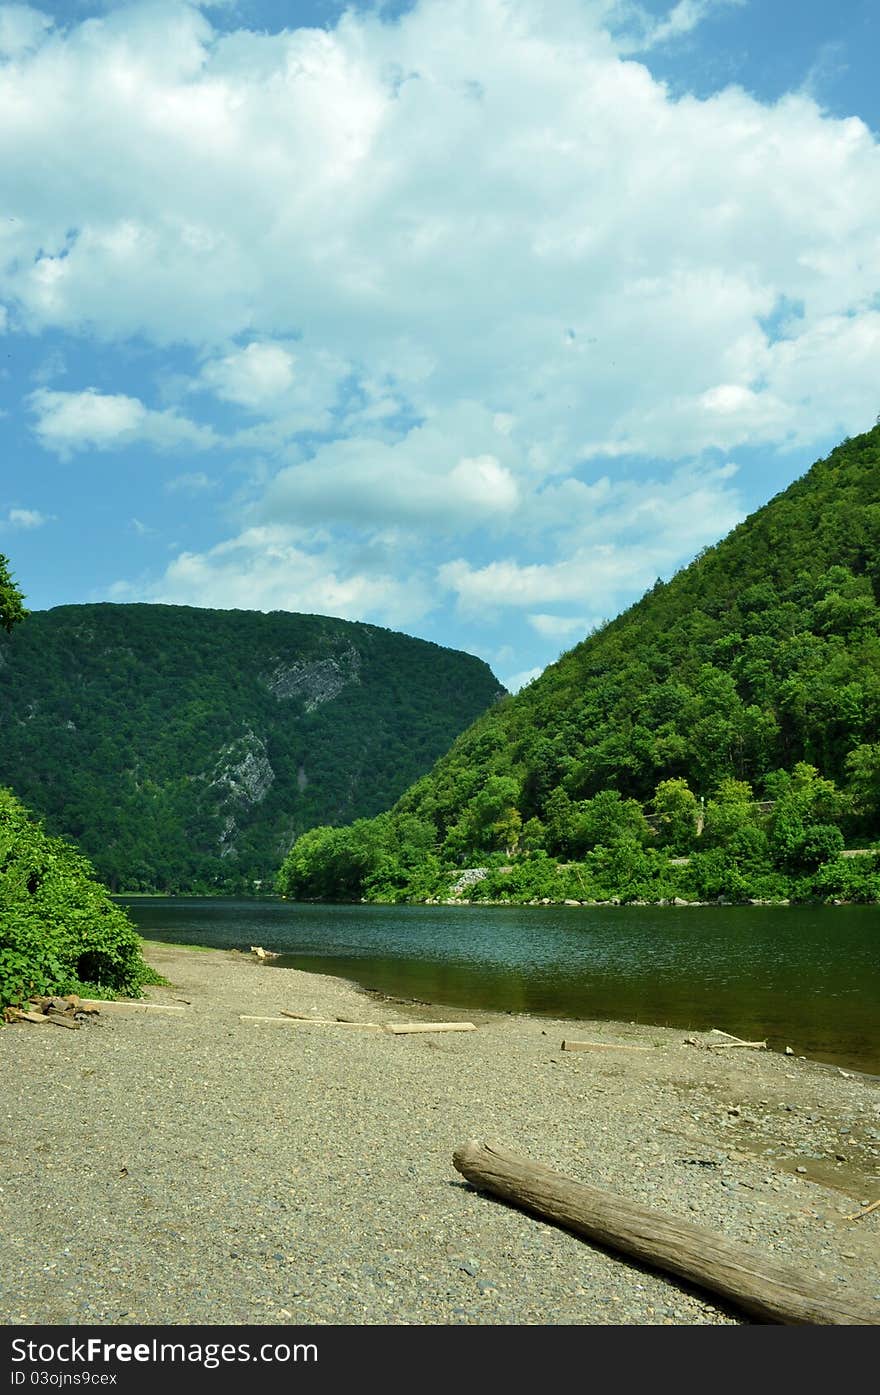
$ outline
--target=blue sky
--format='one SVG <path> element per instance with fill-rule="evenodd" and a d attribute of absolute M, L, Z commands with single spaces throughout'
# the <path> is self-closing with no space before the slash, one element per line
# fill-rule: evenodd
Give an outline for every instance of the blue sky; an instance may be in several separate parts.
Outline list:
<path fill-rule="evenodd" d="M 333 2 L 72 4 L 0 6 L 0 541 L 32 608 L 106 599 L 316 612 L 367 620 L 478 653 L 514 688 L 789 483 L 841 438 L 872 426 L 880 409 L 880 8 L 866 0 L 466 0 L 343 7 Z"/>

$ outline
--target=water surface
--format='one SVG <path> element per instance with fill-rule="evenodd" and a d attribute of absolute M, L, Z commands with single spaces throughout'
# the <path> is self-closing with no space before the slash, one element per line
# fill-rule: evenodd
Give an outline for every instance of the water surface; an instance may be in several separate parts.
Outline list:
<path fill-rule="evenodd" d="M 121 898 L 144 937 L 221 948 L 261 946 L 282 954 L 281 965 L 340 976 L 385 993 L 450 1005 L 581 1019 L 602 1018 L 703 1030 L 715 1026 L 749 1039 L 767 1039 L 770 1046 L 880 1075 L 880 911 L 875 907 L 619 907 L 464 907 L 313 905 L 272 900 Z"/>

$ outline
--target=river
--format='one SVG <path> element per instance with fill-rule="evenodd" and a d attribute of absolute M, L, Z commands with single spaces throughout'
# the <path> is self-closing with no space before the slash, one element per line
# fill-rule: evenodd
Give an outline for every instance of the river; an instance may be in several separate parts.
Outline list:
<path fill-rule="evenodd" d="M 766 1039 L 771 1047 L 880 1075 L 880 911 L 875 907 L 464 907 L 317 905 L 270 900 L 119 897 L 145 938 L 213 947 L 246 949 L 253 944 L 281 953 L 280 965 L 340 976 L 384 993 L 442 1004 L 581 1019 L 601 1018 L 702 1030 L 715 1026 L 748 1039 Z"/>

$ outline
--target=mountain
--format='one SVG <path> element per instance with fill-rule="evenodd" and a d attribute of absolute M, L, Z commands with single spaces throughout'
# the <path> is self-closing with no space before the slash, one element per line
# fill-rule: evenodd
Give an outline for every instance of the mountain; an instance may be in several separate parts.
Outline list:
<path fill-rule="evenodd" d="M 288 895 L 360 894 L 385 900 L 450 895 L 450 869 L 480 865 L 480 874 L 461 895 L 519 899 L 633 899 L 808 896 L 870 899 L 880 891 L 877 859 L 841 859 L 844 840 L 871 841 L 880 829 L 880 427 L 846 442 L 666 584 L 659 581 L 638 603 L 564 655 L 524 690 L 489 709 L 383 818 L 358 828 L 356 840 L 340 830 L 311 832 L 294 846 L 279 876 Z"/>
<path fill-rule="evenodd" d="M 0 634 L 0 781 L 44 819 L 49 834 L 74 838 L 112 890 L 252 890 L 255 882 L 266 882 L 297 835 L 316 824 L 343 822 L 387 808 L 478 714 L 504 694 L 487 665 L 477 658 L 374 626 L 309 615 L 210 610 L 171 605 L 69 605 L 31 614 L 12 634 Z"/>

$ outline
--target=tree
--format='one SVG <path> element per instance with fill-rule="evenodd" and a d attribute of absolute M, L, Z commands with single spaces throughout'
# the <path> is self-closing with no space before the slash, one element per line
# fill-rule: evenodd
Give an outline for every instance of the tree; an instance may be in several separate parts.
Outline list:
<path fill-rule="evenodd" d="M 11 632 L 14 626 L 26 617 L 28 613 L 23 604 L 24 596 L 12 578 L 9 568 L 8 559 L 0 553 L 0 626 L 5 629 L 7 633 Z"/>
<path fill-rule="evenodd" d="M 880 744 L 865 744 L 857 747 L 848 754 L 845 763 L 846 770 L 850 778 L 852 792 L 858 813 L 875 817 L 880 808 Z"/>
<path fill-rule="evenodd" d="M 660 841 L 674 853 L 680 855 L 690 853 L 696 839 L 698 807 L 697 799 L 684 779 L 670 779 L 659 783 L 654 796 L 653 805 Z"/>

